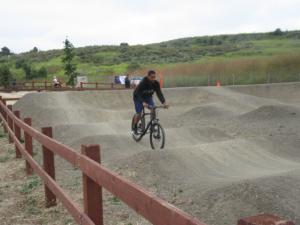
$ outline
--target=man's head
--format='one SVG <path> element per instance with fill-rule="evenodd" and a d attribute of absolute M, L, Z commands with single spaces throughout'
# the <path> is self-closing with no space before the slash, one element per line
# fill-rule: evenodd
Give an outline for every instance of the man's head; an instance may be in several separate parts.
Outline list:
<path fill-rule="evenodd" d="M 156 72 L 152 70 L 148 71 L 148 73 L 147 78 L 152 82 L 154 82 L 156 79 Z"/>

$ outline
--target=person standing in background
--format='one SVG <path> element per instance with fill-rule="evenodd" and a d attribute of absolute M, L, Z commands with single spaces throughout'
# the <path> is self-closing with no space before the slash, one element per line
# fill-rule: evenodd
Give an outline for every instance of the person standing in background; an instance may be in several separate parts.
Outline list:
<path fill-rule="evenodd" d="M 12 85 L 13 89 L 16 89 L 16 82 L 17 84 L 15 77 L 12 82 Z"/>
<path fill-rule="evenodd" d="M 130 86 L 130 82 L 129 75 L 127 72 L 125 79 L 125 88 L 128 88 L 129 90 Z"/>

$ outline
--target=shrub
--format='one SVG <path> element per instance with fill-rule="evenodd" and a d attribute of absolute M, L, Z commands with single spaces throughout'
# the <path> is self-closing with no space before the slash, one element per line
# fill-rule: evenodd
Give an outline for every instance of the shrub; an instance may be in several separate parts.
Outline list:
<path fill-rule="evenodd" d="M 12 79 L 12 77 L 9 67 L 6 65 L 4 65 L 0 67 L 0 84 L 6 88 L 8 87 Z"/>

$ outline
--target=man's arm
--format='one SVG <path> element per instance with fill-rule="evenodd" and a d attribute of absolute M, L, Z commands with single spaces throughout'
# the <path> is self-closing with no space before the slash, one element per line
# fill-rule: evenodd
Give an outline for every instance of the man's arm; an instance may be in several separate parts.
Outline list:
<path fill-rule="evenodd" d="M 166 104 L 164 103 L 166 102 L 163 94 L 162 93 L 159 82 L 156 82 L 156 92 L 157 96 L 162 104 Z"/>

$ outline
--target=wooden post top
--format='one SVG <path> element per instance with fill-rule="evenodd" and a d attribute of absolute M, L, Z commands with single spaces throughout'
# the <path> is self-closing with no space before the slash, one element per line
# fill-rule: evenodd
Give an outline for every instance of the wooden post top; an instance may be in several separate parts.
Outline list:
<path fill-rule="evenodd" d="M 291 221 L 284 220 L 277 216 L 269 214 L 260 214 L 262 215 L 253 216 L 241 219 L 238 221 L 238 225 L 294 225 L 296 224 Z"/>

